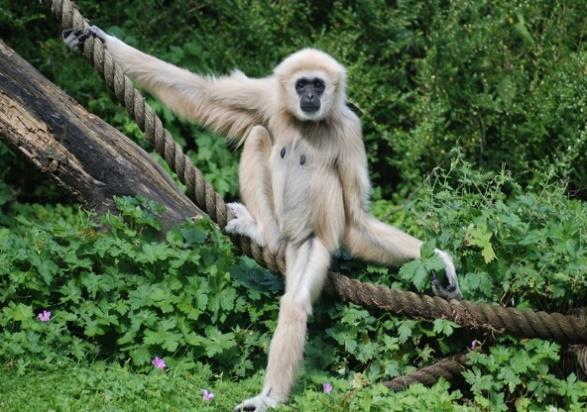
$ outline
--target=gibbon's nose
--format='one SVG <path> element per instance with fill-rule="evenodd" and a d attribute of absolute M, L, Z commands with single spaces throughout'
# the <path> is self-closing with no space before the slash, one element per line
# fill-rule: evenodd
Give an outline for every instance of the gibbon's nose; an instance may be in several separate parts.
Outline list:
<path fill-rule="evenodd" d="M 318 96 L 311 92 L 306 92 L 303 96 L 300 103 L 301 108 L 303 112 L 309 113 L 318 111 L 320 107 L 320 100 Z"/>

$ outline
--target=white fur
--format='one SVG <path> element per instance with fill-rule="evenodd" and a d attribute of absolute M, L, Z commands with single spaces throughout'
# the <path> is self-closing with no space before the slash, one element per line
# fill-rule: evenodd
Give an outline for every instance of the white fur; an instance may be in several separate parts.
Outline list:
<path fill-rule="evenodd" d="M 193 119 L 244 143 L 239 176 L 241 196 L 246 207 L 238 203 L 228 204 L 235 218 L 226 225 L 226 231 L 246 235 L 275 252 L 286 247 L 286 292 L 281 301 L 277 328 L 271 343 L 264 387 L 260 394 L 239 404 L 236 409 L 248 407 L 263 411 L 287 399 L 303 354 L 307 319 L 312 310 L 312 302 L 320 293 L 329 267 L 331 254 L 343 245 L 355 256 L 383 263 L 398 264 L 420 256 L 421 241 L 395 228 L 378 221 L 368 213 L 369 183 L 366 156 L 359 119 L 346 106 L 346 71 L 333 57 L 315 49 L 303 49 L 289 56 L 275 68 L 273 76 L 253 80 L 239 71 L 220 77 L 205 77 L 189 72 L 145 54 L 98 30 L 92 33 L 101 38 L 115 59 L 123 65 L 127 74 L 179 114 Z M 301 77 L 321 77 L 325 82 L 320 111 L 310 115 L 302 111 L 294 83 Z M 452 260 L 444 251 L 436 250 L 445 265 L 450 285 L 458 289 L 458 281 Z M 70 38 L 66 41 L 73 45 L 77 40 Z"/>
<path fill-rule="evenodd" d="M 265 240 L 260 228 L 244 205 L 239 203 L 230 203 L 226 205 L 235 217 L 229 221 L 225 228 L 226 232 L 231 233 L 244 235 L 254 240 L 260 246 L 265 246 Z"/>
<path fill-rule="evenodd" d="M 460 296 L 461 294 L 455 267 L 453 262 L 452 257 L 445 252 L 439 249 L 435 249 L 435 253 L 443 262 L 445 266 L 445 271 L 449 285 L 455 295 Z"/>

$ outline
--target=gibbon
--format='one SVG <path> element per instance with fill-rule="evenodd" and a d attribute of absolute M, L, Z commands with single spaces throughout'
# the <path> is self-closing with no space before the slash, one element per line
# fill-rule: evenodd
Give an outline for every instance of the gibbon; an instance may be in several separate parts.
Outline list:
<path fill-rule="evenodd" d="M 130 77 L 177 113 L 240 141 L 243 145 L 239 175 L 240 190 L 243 204 L 233 203 L 229 205 L 235 217 L 226 226 L 226 231 L 246 235 L 275 252 L 285 247 L 286 263 L 286 287 L 280 303 L 277 328 L 271 341 L 264 385 L 260 394 L 241 403 L 234 409 L 260 412 L 287 400 L 303 355 L 307 319 L 312 310 L 312 303 L 320 293 L 334 252 L 343 247 L 354 256 L 375 262 L 398 265 L 410 259 L 419 259 L 422 241 L 379 221 L 369 214 L 369 182 L 366 156 L 359 118 L 346 106 L 346 73 L 344 67 L 329 55 L 316 49 L 307 48 L 290 55 L 277 66 L 271 76 L 257 79 L 248 77 L 238 70 L 221 77 L 205 77 L 174 66 L 137 50 L 94 26 L 86 31 L 64 32 L 64 38 L 70 47 L 81 47 L 88 36 L 94 36 L 101 40 Z M 461 296 L 452 257 L 437 248 L 436 253 L 444 262 L 448 288 L 433 283 L 434 288 L 448 298 Z"/>

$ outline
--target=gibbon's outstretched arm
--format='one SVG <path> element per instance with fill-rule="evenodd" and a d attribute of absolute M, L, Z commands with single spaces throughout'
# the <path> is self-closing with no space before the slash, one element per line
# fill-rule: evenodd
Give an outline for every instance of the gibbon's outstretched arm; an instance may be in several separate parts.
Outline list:
<path fill-rule="evenodd" d="M 96 26 L 92 26 L 87 31 L 82 33 L 67 31 L 63 33 L 65 42 L 72 48 L 80 47 L 88 36 L 92 35 L 101 40 L 117 62 L 123 66 L 127 75 L 145 89 L 154 95 L 172 110 L 181 116 L 191 119 L 216 131 L 227 134 L 230 138 L 239 140 L 244 139 L 254 125 L 263 124 L 268 120 L 263 117 L 262 113 L 268 113 L 274 99 L 273 92 L 278 88 L 273 77 L 258 79 L 249 78 L 238 70 L 227 76 L 215 77 L 201 76 L 163 61 L 134 48 L 113 36 L 108 35 Z"/>
<path fill-rule="evenodd" d="M 409 260 L 420 258 L 420 252 L 422 241 L 392 226 L 385 224 L 368 213 L 369 182 L 367 167 L 367 160 L 359 120 L 351 113 L 349 125 L 345 127 L 346 134 L 345 139 L 347 144 L 343 146 L 338 163 L 338 171 L 341 181 L 347 221 L 343 245 L 353 256 L 384 264 L 399 265 Z M 452 257 L 443 251 L 436 248 L 435 252 L 445 265 L 445 272 L 449 287 L 442 286 L 433 276 L 432 286 L 434 293 L 447 299 L 458 298 L 462 297 Z"/>

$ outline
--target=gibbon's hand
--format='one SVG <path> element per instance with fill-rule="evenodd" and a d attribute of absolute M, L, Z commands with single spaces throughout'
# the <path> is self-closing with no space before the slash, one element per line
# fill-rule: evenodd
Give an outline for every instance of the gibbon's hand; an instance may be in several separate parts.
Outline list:
<path fill-rule="evenodd" d="M 458 279 L 452 258 L 445 252 L 439 249 L 435 249 L 435 254 L 442 260 L 445 265 L 445 274 L 448 282 L 448 286 L 442 286 L 437 278 L 436 273 L 433 272 L 431 281 L 432 289 L 435 295 L 442 297 L 448 300 L 455 299 L 462 299 L 462 294 L 459 287 Z"/>
<path fill-rule="evenodd" d="M 86 31 L 80 30 L 67 29 L 62 32 L 62 37 L 64 41 L 71 49 L 78 50 L 82 49 L 86 39 L 91 36 L 95 37 L 99 39 L 104 43 L 108 35 L 106 33 L 96 26 L 90 26 Z"/>

